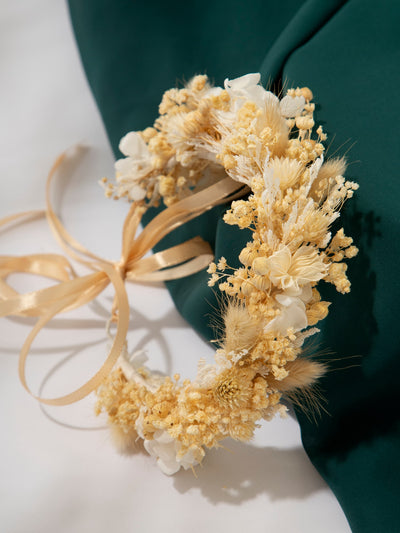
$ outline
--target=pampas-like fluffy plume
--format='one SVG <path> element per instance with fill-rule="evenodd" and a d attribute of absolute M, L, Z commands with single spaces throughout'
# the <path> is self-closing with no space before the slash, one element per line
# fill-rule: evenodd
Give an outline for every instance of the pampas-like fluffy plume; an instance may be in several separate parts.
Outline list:
<path fill-rule="evenodd" d="M 254 345 L 262 330 L 262 325 L 253 319 L 255 318 L 250 316 L 245 306 L 236 302 L 229 302 L 227 305 L 224 317 L 225 333 L 223 342 L 223 346 L 226 352 L 239 351 L 249 349 Z"/>
<path fill-rule="evenodd" d="M 295 361 L 287 362 L 286 369 L 289 373 L 287 377 L 280 381 L 275 379 L 269 380 L 269 385 L 284 393 L 298 389 L 306 388 L 311 386 L 317 382 L 319 378 L 323 376 L 327 371 L 327 367 L 322 363 L 299 357 Z"/>
<path fill-rule="evenodd" d="M 345 172 L 347 164 L 345 158 L 341 157 L 342 158 L 329 159 L 322 165 L 317 177 L 313 183 L 310 190 L 310 196 L 319 201 L 324 200 L 329 190 L 330 182 L 338 176 L 343 176 Z"/>
<path fill-rule="evenodd" d="M 326 402 L 324 397 L 319 387 L 318 380 L 327 372 L 327 366 L 321 363 L 305 358 L 300 357 L 294 361 L 287 364 L 286 368 L 289 372 L 289 375 L 281 381 L 274 380 L 270 380 L 270 386 L 276 387 L 291 403 L 299 409 L 315 424 L 323 411 L 327 412 L 324 406 Z"/>

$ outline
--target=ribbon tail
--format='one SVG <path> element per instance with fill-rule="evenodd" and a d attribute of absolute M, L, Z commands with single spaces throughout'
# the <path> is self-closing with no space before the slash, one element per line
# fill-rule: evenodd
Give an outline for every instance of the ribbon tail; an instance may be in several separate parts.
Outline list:
<path fill-rule="evenodd" d="M 1 219 L 0 220 L 0 228 L 13 223 L 14 222 L 18 222 L 25 218 L 31 218 L 33 219 L 40 218 L 44 217 L 46 213 L 45 212 L 44 210 L 29 210 L 31 211 L 27 211 L 14 214 L 5 217 Z"/>
<path fill-rule="evenodd" d="M 225 203 L 246 193 L 247 189 L 243 184 L 235 181 L 230 178 L 226 178 L 213 185 L 168 207 L 147 224 L 141 233 L 134 242 L 128 260 L 138 259 L 155 246 L 165 236 L 178 227 L 218 205 Z"/>
<path fill-rule="evenodd" d="M 43 327 L 58 313 L 64 308 L 66 303 L 72 304 L 73 298 L 71 296 L 71 302 L 66 302 L 52 307 L 51 311 L 39 319 L 34 327 L 29 334 L 24 344 L 20 353 L 19 364 L 19 376 L 22 384 L 27 391 L 36 399 L 43 404 L 59 406 L 68 405 L 82 399 L 98 388 L 102 383 L 106 376 L 110 373 L 118 358 L 124 346 L 129 326 L 129 305 L 126 290 L 122 279 L 116 270 L 112 267 L 106 266 L 104 271 L 109 278 L 115 289 L 117 311 L 118 309 L 116 326 L 117 328 L 111 349 L 104 363 L 94 376 L 88 380 L 85 384 L 72 392 L 63 396 L 55 398 L 42 398 L 32 393 L 27 383 L 26 376 L 26 363 L 31 346 L 36 337 Z"/>
<path fill-rule="evenodd" d="M 195 273 L 206 268 L 213 259 L 213 253 L 209 244 L 200 237 L 196 237 L 185 242 L 162 251 L 138 261 L 131 266 L 127 264 L 127 272 L 126 279 L 130 281 L 165 281 L 187 276 Z"/>
<path fill-rule="evenodd" d="M 209 265 L 213 258 L 213 254 L 205 254 L 193 258 L 182 265 L 181 265 L 158 272 L 154 272 L 140 275 L 137 280 L 138 281 L 156 282 L 161 281 L 168 281 L 178 279 L 202 271 Z M 136 277 L 131 280 L 136 282 Z"/>

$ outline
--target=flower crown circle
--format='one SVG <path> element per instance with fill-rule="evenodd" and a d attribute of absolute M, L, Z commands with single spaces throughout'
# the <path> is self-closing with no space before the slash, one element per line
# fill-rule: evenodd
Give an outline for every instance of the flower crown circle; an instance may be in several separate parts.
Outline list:
<path fill-rule="evenodd" d="M 164 473 L 173 474 L 181 468 L 191 468 L 203 460 L 206 448 L 217 447 L 226 436 L 245 441 L 251 439 L 259 421 L 287 412 L 282 397 L 309 388 L 325 371 L 325 365 L 301 356 L 304 339 L 320 331 L 314 326 L 327 316 L 329 303 L 322 300 L 316 286 L 322 280 L 334 284 L 339 293 L 350 291 L 344 259 L 354 257 L 358 250 L 340 228 L 332 238 L 330 229 L 346 199 L 351 198 L 358 185 L 344 179 L 344 159 L 323 160 L 325 135 L 320 125 L 314 132 L 312 93 L 308 88 L 289 89 L 282 99 L 261 87 L 259 74 L 249 74 L 234 80 L 225 80 L 224 88 L 210 86 L 206 76 L 196 76 L 182 89 L 171 89 L 164 94 L 154 126 L 143 131 L 129 133 L 121 140 L 120 150 L 126 157 L 117 161 L 115 183 L 103 179 L 106 196 L 146 202 L 146 207 L 157 206 L 161 199 L 169 206 L 227 177 L 246 185 L 250 193 L 249 198 L 234 201 L 223 219 L 228 224 L 250 229 L 252 237 L 239 255 L 241 268 L 230 268 L 223 256 L 209 266 L 209 286 L 216 286 L 229 297 L 223 313 L 224 333 L 212 365 L 201 358 L 195 380 L 154 376 L 145 365 L 141 353 L 129 359 L 126 349 L 120 357 L 117 366 L 98 391 L 97 412 L 105 411 L 117 443 L 122 451 L 129 451 L 138 438 L 143 439 L 145 449 L 153 456 Z"/>
<path fill-rule="evenodd" d="M 24 367 L 35 335 L 57 314 L 90 303 L 110 282 L 115 288 L 115 298 L 107 330 L 113 342 L 105 363 L 90 380 L 74 392 L 55 399 L 36 398 L 46 404 L 66 405 L 97 391 L 96 413 L 106 412 L 115 442 L 121 452 L 133 452 L 137 439 L 142 439 L 146 450 L 155 457 L 161 470 L 169 475 L 201 464 L 207 448 L 217 447 L 227 437 L 243 441 L 251 439 L 260 420 L 286 414 L 285 397 L 296 397 L 301 407 L 302 397 L 326 371 L 326 365 L 304 355 L 303 342 L 319 331 L 315 326 L 327 316 L 330 303 L 322 300 L 317 287 L 321 280 L 333 284 L 341 294 L 350 290 L 345 259 L 354 257 L 358 250 L 340 228 L 333 236 L 330 229 L 344 203 L 359 186 L 343 177 L 346 165 L 344 159 L 323 160 L 325 135 L 321 126 L 315 128 L 313 96 L 309 88 L 289 89 L 281 99 L 260 86 L 260 74 L 250 74 L 224 82 L 224 88 L 211 86 L 206 76 L 195 76 L 183 89 L 171 89 L 163 95 L 155 125 L 140 132 L 129 132 L 119 143 L 125 157 L 116 162 L 116 181 L 101 180 L 107 197 L 128 199 L 132 204 L 124 224 L 121 259 L 115 263 L 95 256 L 69 235 L 51 206 L 50 185 L 63 157 L 56 162 L 47 181 L 45 214 L 53 233 L 68 256 L 89 268 L 93 273 L 78 277 L 66 257 L 54 254 L 36 254 L 20 257 L 0 257 L 0 316 L 39 316 L 20 353 L 19 374 L 23 385 L 29 392 Z M 128 354 L 126 338 L 129 326 L 129 305 L 124 281 L 177 279 L 208 267 L 210 288 L 216 286 L 227 299 L 221 311 L 224 329 L 213 365 L 200 358 L 196 379 L 164 376 L 149 371 L 143 353 Z M 223 256 L 213 263 L 210 246 L 198 237 L 148 257 L 143 256 L 168 233 L 216 205 L 233 201 L 224 216 L 225 223 L 249 230 L 251 238 L 239 255 L 240 268 L 230 267 Z M 9 274 L 16 272 L 39 274 L 59 281 L 58 285 L 21 295 L 5 282 Z M 144 212 L 163 201 L 166 207 L 135 237 Z M 0 222 L 0 226 L 13 221 L 32 212 L 9 216 Z M 110 334 L 111 323 L 116 323 L 115 335 Z"/>

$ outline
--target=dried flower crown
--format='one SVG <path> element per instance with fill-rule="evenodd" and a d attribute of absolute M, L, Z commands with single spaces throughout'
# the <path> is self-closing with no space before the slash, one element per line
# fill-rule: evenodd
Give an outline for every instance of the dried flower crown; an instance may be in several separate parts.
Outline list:
<path fill-rule="evenodd" d="M 253 236 L 239 255 L 241 268 L 230 268 L 223 257 L 209 266 L 210 286 L 216 286 L 229 297 L 223 316 L 225 330 L 212 365 L 200 359 L 197 377 L 192 381 L 154 375 L 144 365 L 145 361 L 139 353 L 130 359 L 125 345 L 114 369 L 98 389 L 97 413 L 106 412 L 114 435 L 122 451 L 129 451 L 139 437 L 147 450 L 153 456 L 164 473 L 173 474 L 182 467 L 186 469 L 202 462 L 206 448 L 217 447 L 226 436 L 245 441 L 251 439 L 258 422 L 287 412 L 281 398 L 293 391 L 306 390 L 325 372 L 325 365 L 301 356 L 304 340 L 319 331 L 314 326 L 327 316 L 329 303 L 322 300 L 316 286 L 322 280 L 333 284 L 341 294 L 351 290 L 344 260 L 357 255 L 357 249 L 341 229 L 332 237 L 330 229 L 346 199 L 351 198 L 358 185 L 344 179 L 345 162 L 341 159 L 323 160 L 325 134 L 320 126 L 314 131 L 312 92 L 307 88 L 289 89 L 282 99 L 261 87 L 259 74 L 250 74 L 234 80 L 226 80 L 224 88 L 212 87 L 205 76 L 196 76 L 183 88 L 166 91 L 160 105 L 160 115 L 152 128 L 129 133 L 121 140 L 120 149 L 126 157 L 116 162 L 116 179 L 113 184 L 103 179 L 106 195 L 142 203 L 147 209 L 161 201 L 170 206 L 228 177 L 247 186 L 250 192 L 249 198 L 234 201 L 224 217 L 226 223 L 251 230 Z"/>
<path fill-rule="evenodd" d="M 97 413 L 106 412 L 119 450 L 129 452 L 139 437 L 166 475 L 202 462 L 206 448 L 217 447 L 225 437 L 249 441 L 260 420 L 286 414 L 283 398 L 309 389 L 325 371 L 325 365 L 302 356 L 304 340 L 319 331 L 314 326 L 327 315 L 329 302 L 322 301 L 316 285 L 322 280 L 333 284 L 340 293 L 350 292 L 344 260 L 357 255 L 357 249 L 341 229 L 332 237 L 330 229 L 346 199 L 351 198 L 358 185 L 343 178 L 346 163 L 341 159 L 323 161 L 325 135 L 319 126 L 314 133 L 312 93 L 308 88 L 289 89 L 282 100 L 260 86 L 260 74 L 249 74 L 235 80 L 225 80 L 225 89 L 210 86 L 205 76 L 195 76 L 185 88 L 166 91 L 160 105 L 160 115 L 152 128 L 126 135 L 119 146 L 126 157 L 116 162 L 116 182 L 102 181 L 107 196 L 124 197 L 133 202 L 123 226 L 121 259 L 115 263 L 95 256 L 70 236 L 53 210 L 50 199 L 50 184 L 65 155 L 60 156 L 49 175 L 46 191 L 46 211 L 13 214 L 0 221 L 0 227 L 28 215 L 45 215 L 55 236 L 67 256 L 83 264 L 93 273 L 79 277 L 65 256 L 54 254 L 0 257 L 0 315 L 39 317 L 20 351 L 19 376 L 26 390 L 25 364 L 32 343 L 38 333 L 56 314 L 86 305 L 111 283 L 116 289 L 110 324 L 117 323 L 108 357 L 97 373 L 81 387 L 59 398 L 37 398 L 45 404 L 64 405 L 77 401 L 97 389 Z M 208 267 L 209 283 L 228 297 L 223 313 L 224 331 L 212 365 L 201 358 L 195 380 L 157 376 L 144 366 L 145 360 L 141 353 L 128 356 L 126 337 L 129 326 L 129 304 L 124 281 L 177 279 Z M 230 268 L 223 257 L 212 264 L 210 246 L 198 237 L 148 257 L 144 255 L 169 232 L 214 206 L 233 200 L 223 219 L 226 223 L 250 230 L 252 238 L 239 254 L 240 268 Z M 5 281 L 14 272 L 37 274 L 59 281 L 54 286 L 21 295 Z M 168 206 L 135 237 L 143 212 L 162 201 Z M 243 188 L 251 194 L 242 200 Z"/>

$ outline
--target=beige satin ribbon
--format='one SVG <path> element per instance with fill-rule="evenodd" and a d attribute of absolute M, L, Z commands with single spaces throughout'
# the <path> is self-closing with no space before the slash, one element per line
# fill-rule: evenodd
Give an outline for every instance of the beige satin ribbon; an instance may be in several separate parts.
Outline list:
<path fill-rule="evenodd" d="M 30 211 L 9 216 L 0 221 L 0 227 L 28 217 L 46 216 L 49 225 L 56 239 L 69 257 L 88 267 L 93 273 L 78 278 L 71 264 L 65 257 L 57 254 L 35 254 L 18 257 L 0 256 L 0 316 L 38 316 L 38 320 L 26 339 L 20 353 L 19 362 L 19 377 L 25 389 L 40 402 L 50 405 L 66 405 L 80 400 L 99 387 L 114 366 L 125 343 L 129 325 L 129 304 L 124 281 L 160 281 L 180 278 L 202 270 L 209 264 L 213 257 L 209 244 L 197 237 L 146 258 L 143 256 L 173 230 L 217 205 L 228 202 L 244 194 L 243 185 L 227 178 L 167 208 L 156 216 L 137 237 L 135 236 L 145 209 L 142 201 L 133 203 L 125 219 L 122 234 L 122 251 L 120 260 L 116 262 L 105 260 L 90 252 L 69 234 L 53 210 L 50 199 L 50 189 L 53 178 L 66 156 L 65 152 L 55 162 L 49 174 L 46 186 L 46 211 Z M 116 332 L 112 346 L 106 360 L 96 374 L 83 385 L 71 393 L 57 398 L 42 398 L 34 395 L 27 385 L 25 367 L 31 344 L 42 328 L 57 314 L 83 306 L 97 297 L 110 283 L 114 286 L 115 296 L 112 313 L 116 324 Z M 7 275 L 18 272 L 34 274 L 57 280 L 59 284 L 25 294 L 20 294 L 6 283 Z"/>

